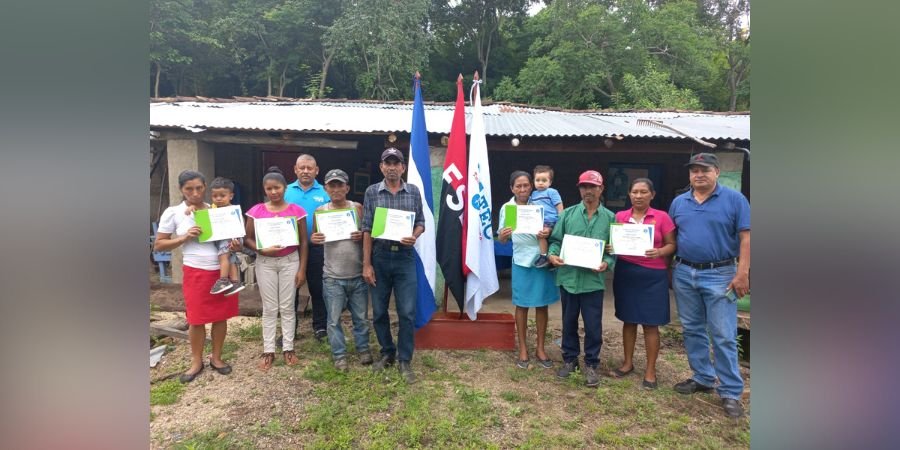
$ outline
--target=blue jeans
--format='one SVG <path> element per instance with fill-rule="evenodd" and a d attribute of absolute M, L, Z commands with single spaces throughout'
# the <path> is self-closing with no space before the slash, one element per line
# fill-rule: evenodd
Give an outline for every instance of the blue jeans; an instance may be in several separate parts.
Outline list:
<path fill-rule="evenodd" d="M 673 275 L 673 282 L 679 317 L 683 327 L 684 342 L 694 381 L 705 386 L 714 386 L 717 375 L 720 383 L 717 390 L 721 398 L 740 399 L 743 392 L 743 381 L 739 372 L 737 342 L 737 304 L 725 296 L 726 288 L 736 274 L 736 266 L 732 265 L 713 269 L 696 269 L 683 264 L 676 264 Z M 714 359 L 710 359 L 710 336 L 712 340 L 712 347 Z"/>
<path fill-rule="evenodd" d="M 381 355 L 392 356 L 396 353 L 398 361 L 411 361 L 414 347 L 414 322 L 416 310 L 417 283 L 414 250 L 400 245 L 398 251 L 375 249 L 372 259 L 377 284 L 371 288 L 373 308 L 373 323 L 378 341 L 381 347 Z M 394 292 L 395 304 L 399 322 L 399 328 L 396 348 L 392 339 L 388 309 L 392 290 Z"/>
<path fill-rule="evenodd" d="M 323 283 L 324 302 L 327 313 L 327 333 L 334 360 L 344 357 L 346 353 L 345 339 L 340 320 L 343 309 L 347 307 L 351 314 L 356 351 L 361 353 L 369 350 L 369 330 L 367 318 L 368 306 L 368 286 L 360 276 L 349 279 L 337 279 L 325 277 Z"/>
<path fill-rule="evenodd" d="M 585 335 L 584 342 L 585 364 L 596 368 L 599 363 L 599 358 L 602 342 L 602 319 L 604 290 L 600 290 L 578 294 L 573 294 L 560 287 L 563 326 L 562 335 L 562 353 L 564 362 L 577 362 L 581 347 L 578 332 L 580 315 L 584 323 Z"/>

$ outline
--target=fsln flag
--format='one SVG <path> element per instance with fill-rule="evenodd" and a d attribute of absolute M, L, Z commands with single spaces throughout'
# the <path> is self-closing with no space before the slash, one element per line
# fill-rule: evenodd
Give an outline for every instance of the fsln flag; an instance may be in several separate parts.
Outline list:
<path fill-rule="evenodd" d="M 457 81 L 457 96 L 442 175 L 442 186 L 440 198 L 440 211 L 438 219 L 437 232 L 441 238 L 437 243 L 437 259 L 441 267 L 445 282 L 456 301 L 460 312 L 464 310 L 465 296 L 465 279 L 464 264 L 466 209 L 466 178 L 467 174 L 466 151 L 465 106 L 463 90 L 462 75 L 460 74 Z"/>
<path fill-rule="evenodd" d="M 420 76 L 417 71 L 414 81 L 414 101 L 412 119 L 410 143 L 410 159 L 408 175 L 408 183 L 417 186 L 422 198 L 423 213 L 425 221 L 425 230 L 418 238 L 414 247 L 416 252 L 415 258 L 417 282 L 417 296 L 415 326 L 416 330 L 428 323 L 436 309 L 434 292 L 436 279 L 435 229 L 431 179 L 430 156 L 424 110 L 421 94 Z"/>
<path fill-rule="evenodd" d="M 499 287 L 495 266 L 492 218 L 492 204 L 490 174 L 479 86 L 480 82 L 476 71 L 473 83 L 473 105 L 470 134 L 470 147 L 468 163 L 467 194 L 468 192 L 465 265 L 469 270 L 466 281 L 465 310 L 471 320 L 475 320 L 485 298 L 497 291 Z"/>

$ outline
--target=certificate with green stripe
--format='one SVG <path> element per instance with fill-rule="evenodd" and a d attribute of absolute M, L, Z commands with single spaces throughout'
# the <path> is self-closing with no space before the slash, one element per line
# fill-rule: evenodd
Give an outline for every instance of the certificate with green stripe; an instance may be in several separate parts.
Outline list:
<path fill-rule="evenodd" d="M 407 211 L 380 207 L 376 207 L 374 214 L 371 235 L 373 238 L 397 241 L 401 241 L 404 237 L 412 237 L 415 218 L 415 213 Z"/>
<path fill-rule="evenodd" d="M 509 204 L 504 206 L 504 216 L 505 222 L 503 226 L 513 229 L 513 233 L 535 235 L 542 231 L 543 227 L 543 207 L 539 205 L 519 205 Z"/>
<path fill-rule="evenodd" d="M 194 218 L 196 223 L 201 229 L 201 233 L 198 237 L 199 242 L 217 241 L 221 240 L 244 237 L 245 233 L 244 224 L 240 206 L 236 205 L 232 206 L 198 210 L 194 212 Z"/>

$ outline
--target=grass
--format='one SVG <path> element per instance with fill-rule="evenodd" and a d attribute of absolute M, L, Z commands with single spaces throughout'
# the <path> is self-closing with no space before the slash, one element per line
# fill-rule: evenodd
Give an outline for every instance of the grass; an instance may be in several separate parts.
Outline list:
<path fill-rule="evenodd" d="M 243 439 L 239 439 L 230 432 L 220 431 L 217 429 L 207 431 L 198 433 L 183 441 L 177 443 L 172 447 L 177 450 L 202 450 L 225 449 L 251 449 L 255 447 L 249 440 Z"/>
<path fill-rule="evenodd" d="M 170 405 L 175 403 L 179 400 L 186 387 L 177 380 L 169 380 L 158 383 L 150 388 L 150 405 Z"/>
<path fill-rule="evenodd" d="M 640 389 L 640 376 L 615 379 L 603 376 L 598 389 L 584 387 L 584 376 L 579 370 L 563 381 L 556 377 L 555 370 L 519 369 L 513 365 L 514 354 L 486 351 L 416 351 L 413 366 L 419 382 L 406 386 L 395 367 L 376 374 L 368 367 L 352 363 L 347 374 L 334 369 L 329 344 L 302 337 L 295 346 L 304 363 L 294 368 L 282 367 L 280 354 L 270 375 L 250 377 L 242 402 L 234 399 L 224 402 L 224 414 L 234 409 L 249 410 L 245 419 L 230 419 L 192 428 L 187 438 L 176 442 L 165 441 L 183 430 L 171 430 L 170 418 L 196 406 L 207 407 L 216 396 L 219 383 L 233 382 L 233 378 L 217 377 L 207 383 L 182 385 L 175 380 L 162 381 L 151 387 L 151 405 L 174 405 L 151 410 L 150 418 L 161 446 L 187 449 L 249 448 L 280 443 L 287 447 L 396 449 L 401 448 L 687 448 L 747 448 L 750 441 L 749 420 L 735 421 L 725 418 L 720 409 L 702 399 L 679 395 L 663 385 L 653 392 Z M 229 333 L 222 358 L 238 357 L 238 362 L 261 347 L 258 322 Z M 303 398 L 274 411 L 254 404 L 253 398 L 270 394 L 273 386 L 262 383 L 280 383 Z M 681 378 L 689 370 L 681 345 L 661 351 L 660 374 Z M 180 400 L 185 389 L 200 390 L 195 406 Z M 663 327 L 669 343 L 682 337 L 676 328 Z M 373 338 L 372 352 L 379 354 Z"/>

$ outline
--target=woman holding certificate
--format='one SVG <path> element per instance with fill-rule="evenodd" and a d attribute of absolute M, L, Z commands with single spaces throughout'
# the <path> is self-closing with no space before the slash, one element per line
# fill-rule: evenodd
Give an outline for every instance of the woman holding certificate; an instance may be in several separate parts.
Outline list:
<path fill-rule="evenodd" d="M 269 370 L 273 364 L 275 355 L 277 318 L 280 312 L 283 340 L 283 356 L 286 365 L 295 365 L 299 362 L 293 349 L 293 338 L 296 322 L 294 303 L 295 290 L 304 284 L 308 251 L 307 243 L 306 210 L 283 199 L 287 183 L 280 170 L 273 165 L 263 178 L 263 187 L 268 201 L 256 205 L 247 212 L 245 246 L 257 250 L 255 272 L 262 301 L 262 330 L 264 347 L 259 367 L 263 371 Z"/>
<path fill-rule="evenodd" d="M 227 329 L 227 319 L 238 315 L 238 295 L 225 297 L 224 293 L 212 294 L 209 289 L 218 278 L 220 269 L 217 244 L 213 241 L 201 242 L 197 241 L 202 229 L 196 224 L 193 211 L 201 211 L 210 207 L 204 200 L 207 185 L 203 174 L 186 169 L 178 175 L 178 182 L 184 201 L 165 210 L 161 216 L 154 247 L 155 251 L 165 251 L 183 247 L 183 281 L 182 285 L 192 360 L 189 369 L 178 379 L 183 383 L 192 382 L 204 369 L 203 355 L 206 333 L 205 324 L 211 324 L 212 349 L 209 361 L 210 368 L 225 376 L 231 372 L 231 367 L 220 359 Z"/>
<path fill-rule="evenodd" d="M 510 186 L 514 196 L 500 211 L 500 222 L 504 227 L 498 231 L 498 240 L 504 244 L 512 237 L 513 245 L 512 284 L 512 302 L 516 307 L 516 327 L 518 338 L 519 354 L 517 364 L 519 368 L 528 368 L 529 360 L 526 342 L 528 309 L 534 307 L 537 320 L 537 330 L 535 356 L 539 365 L 544 368 L 553 368 L 552 362 L 547 356 L 544 345 L 548 319 L 548 305 L 558 301 L 560 297 L 553 274 L 546 268 L 535 267 L 533 263 L 540 252 L 538 237 L 543 234 L 546 239 L 547 234 L 542 227 L 543 220 L 538 221 L 539 234 L 522 233 L 504 224 L 512 222 L 506 219 L 507 209 L 506 205 L 530 205 L 529 199 L 533 188 L 531 175 L 523 171 L 514 171 L 510 178 Z M 515 213 L 515 208 L 509 208 L 510 213 Z"/>
<path fill-rule="evenodd" d="M 624 377 L 634 370 L 633 359 L 638 323 L 643 327 L 647 361 L 642 387 L 654 390 L 657 386 L 655 366 L 660 346 L 659 326 L 668 324 L 670 320 L 670 308 L 667 269 L 669 259 L 675 252 L 675 225 L 667 213 L 650 207 L 650 203 L 656 195 L 652 181 L 646 178 L 637 178 L 631 182 L 628 194 L 633 208 L 616 213 L 616 228 L 623 224 L 620 229 L 629 228 L 620 232 L 611 232 L 611 250 L 617 254 L 617 262 L 614 272 L 615 316 L 623 322 L 624 362 L 610 374 L 615 377 Z M 643 234 L 647 235 L 647 241 L 641 246 L 639 237 Z M 619 236 L 619 248 L 617 252 L 616 241 Z"/>

